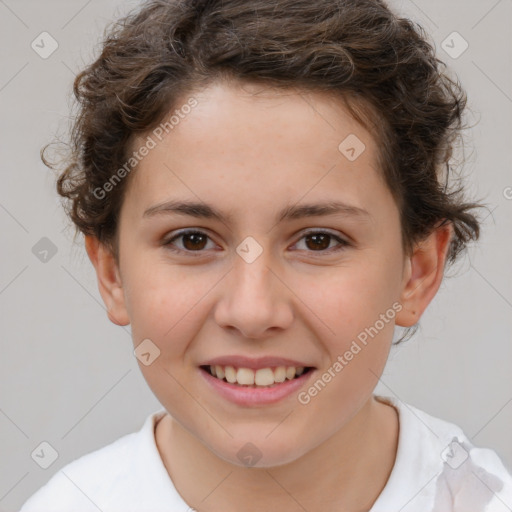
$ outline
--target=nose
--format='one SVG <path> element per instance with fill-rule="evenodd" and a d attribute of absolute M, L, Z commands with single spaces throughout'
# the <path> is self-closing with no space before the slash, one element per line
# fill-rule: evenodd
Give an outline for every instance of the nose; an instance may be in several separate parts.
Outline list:
<path fill-rule="evenodd" d="M 279 271 L 271 268 L 271 261 L 265 255 L 270 251 L 265 251 L 254 261 L 249 263 L 236 254 L 232 269 L 223 281 L 223 285 L 220 289 L 220 298 L 215 309 L 215 320 L 219 326 L 237 332 L 243 337 L 253 339 L 260 339 L 270 336 L 275 336 L 276 331 L 287 329 L 293 321 L 292 292 L 284 283 L 283 277 L 279 275 Z"/>

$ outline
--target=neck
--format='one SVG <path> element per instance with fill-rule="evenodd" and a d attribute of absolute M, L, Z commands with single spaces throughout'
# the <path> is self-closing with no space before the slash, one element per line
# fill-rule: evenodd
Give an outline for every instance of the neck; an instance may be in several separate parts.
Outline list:
<path fill-rule="evenodd" d="M 156 442 L 166 468 L 177 490 L 187 503 L 199 511 L 236 510 L 254 511 L 267 510 L 293 511 L 298 510 L 317 510 L 321 507 L 324 512 L 348 510 L 369 510 L 385 486 L 394 464 L 398 442 L 398 415 L 394 408 L 377 401 L 372 396 L 363 407 L 346 425 L 323 443 L 291 463 L 269 468 L 246 468 L 231 464 L 215 455 L 168 414 L 158 423 L 156 431 Z"/>

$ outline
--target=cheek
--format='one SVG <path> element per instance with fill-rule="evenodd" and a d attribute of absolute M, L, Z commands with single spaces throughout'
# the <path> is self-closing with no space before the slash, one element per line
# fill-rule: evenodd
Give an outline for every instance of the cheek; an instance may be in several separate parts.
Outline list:
<path fill-rule="evenodd" d="M 315 280 L 305 301 L 328 328 L 323 329 L 324 335 L 322 339 L 326 357 L 322 369 L 325 378 L 329 383 L 317 404 L 325 406 L 330 400 L 340 405 L 340 410 L 349 411 L 356 409 L 374 388 L 386 363 L 393 336 L 396 308 L 400 307 L 396 301 L 399 295 L 400 269 L 393 250 L 389 250 L 386 257 L 382 257 L 382 249 L 380 254 L 370 253 L 353 260 L 352 264 L 334 269 L 330 276 Z"/>
<path fill-rule="evenodd" d="M 329 328 L 322 340 L 326 358 L 316 379 L 300 398 L 300 404 L 306 404 L 308 412 L 322 419 L 325 425 L 331 425 L 333 432 L 350 419 L 351 415 L 360 409 L 368 399 L 377 384 L 387 360 L 394 330 L 394 320 L 396 313 L 392 306 L 394 302 L 394 290 L 384 269 L 375 266 L 373 271 L 368 267 L 359 269 L 354 266 L 338 272 L 335 279 L 326 280 L 323 286 L 314 287 L 308 300 L 315 312 Z"/>
<path fill-rule="evenodd" d="M 195 268 L 184 269 L 155 260 L 150 264 L 133 266 L 128 281 L 127 307 L 130 317 L 134 343 L 138 343 L 145 338 L 152 339 L 161 349 L 162 355 L 171 357 L 184 351 L 187 344 L 201 324 L 201 317 L 204 313 L 203 300 L 218 278 Z"/>
<path fill-rule="evenodd" d="M 134 259 L 128 273 L 127 286 L 129 292 L 126 298 L 133 332 L 140 336 L 149 337 L 149 333 L 159 339 L 163 339 L 181 327 L 180 322 L 189 314 L 194 315 L 193 305 L 199 301 L 202 291 L 201 280 L 190 270 L 185 272 L 177 267 L 161 262 L 147 259 L 147 265 L 137 263 Z M 143 257 L 138 261 L 144 261 Z"/>
<path fill-rule="evenodd" d="M 302 277 L 303 284 L 300 288 L 308 291 L 303 300 L 329 329 L 330 337 L 340 340 L 345 340 L 356 337 L 362 330 L 373 325 L 378 319 L 390 309 L 398 294 L 398 282 L 396 270 L 368 260 L 357 265 L 348 265 L 344 268 L 333 269 L 332 273 L 323 277 L 316 276 L 314 280 L 308 278 L 308 286 Z"/>
<path fill-rule="evenodd" d="M 183 383 L 188 381 L 190 368 L 187 362 L 188 352 L 191 341 L 195 339 L 204 320 L 202 316 L 205 312 L 202 299 L 213 284 L 202 279 L 190 269 L 186 273 L 175 267 L 154 262 L 131 273 L 129 284 L 129 298 L 128 305 L 130 312 L 132 336 L 135 346 L 147 339 L 154 343 L 159 351 L 158 356 L 149 366 L 139 362 L 139 367 L 147 383 L 159 401 L 171 410 L 187 410 L 187 395 L 183 390 Z"/>

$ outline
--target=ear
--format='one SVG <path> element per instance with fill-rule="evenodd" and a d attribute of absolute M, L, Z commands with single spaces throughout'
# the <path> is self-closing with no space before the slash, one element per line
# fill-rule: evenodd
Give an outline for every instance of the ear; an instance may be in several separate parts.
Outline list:
<path fill-rule="evenodd" d="M 420 242 L 414 247 L 412 255 L 407 257 L 405 263 L 403 285 L 400 301 L 403 308 L 396 316 L 396 324 L 405 327 L 410 327 L 416 324 L 427 307 L 437 292 L 443 279 L 445 264 L 453 232 L 453 226 L 451 222 L 438 225 L 428 237 Z"/>
<path fill-rule="evenodd" d="M 121 326 L 128 325 L 130 322 L 125 304 L 124 291 L 122 285 L 119 269 L 115 258 L 110 249 L 100 242 L 95 236 L 87 235 L 85 238 L 85 245 L 89 258 L 94 266 L 96 271 L 99 291 L 106 306 L 109 319 L 115 324 Z"/>

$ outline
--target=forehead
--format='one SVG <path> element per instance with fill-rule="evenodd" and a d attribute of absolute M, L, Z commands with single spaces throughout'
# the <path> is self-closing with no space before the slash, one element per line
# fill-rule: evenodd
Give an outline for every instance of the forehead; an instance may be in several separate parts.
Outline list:
<path fill-rule="evenodd" d="M 278 90 L 256 85 L 216 83 L 181 99 L 157 128 L 135 141 L 134 150 L 152 139 L 152 148 L 138 164 L 125 199 L 140 215 L 152 206 L 176 197 L 221 204 L 234 215 L 259 211 L 282 211 L 285 204 L 296 203 L 302 199 L 309 204 L 320 199 L 345 202 L 361 209 L 364 203 L 378 204 L 376 195 L 389 195 L 377 163 L 377 145 L 370 133 L 349 115 L 342 102 L 327 95 L 289 90 Z M 194 104 L 191 109 L 182 106 Z"/>

